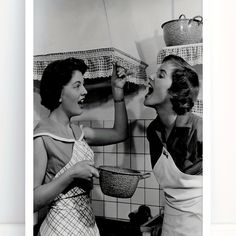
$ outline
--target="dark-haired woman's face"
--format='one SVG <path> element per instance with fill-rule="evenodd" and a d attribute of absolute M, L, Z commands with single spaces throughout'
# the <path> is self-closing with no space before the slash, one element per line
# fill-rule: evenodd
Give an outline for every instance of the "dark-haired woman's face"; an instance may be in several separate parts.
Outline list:
<path fill-rule="evenodd" d="M 82 73 L 79 71 L 74 71 L 74 72 L 71 79 L 69 83 L 63 87 L 61 95 L 62 103 L 61 101 L 61 106 L 69 117 L 79 115 L 81 115 L 83 111 L 83 104 L 87 91 L 84 86 L 84 79 Z"/>
<path fill-rule="evenodd" d="M 167 61 L 162 64 L 161 65 L 158 70 L 156 74 L 152 74 L 149 81 L 148 92 L 145 97 L 144 104 L 146 106 L 154 107 L 157 105 L 163 104 L 167 101 L 169 101 L 170 96 L 169 98 L 168 90 L 170 87 L 172 83 L 172 79 L 171 74 L 175 67 L 173 64 Z"/>

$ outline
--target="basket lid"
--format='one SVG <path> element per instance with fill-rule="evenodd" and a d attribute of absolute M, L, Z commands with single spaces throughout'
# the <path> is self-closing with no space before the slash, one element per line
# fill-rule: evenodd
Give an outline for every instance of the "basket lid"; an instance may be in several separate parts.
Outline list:
<path fill-rule="evenodd" d="M 120 167 L 116 166 L 99 166 L 98 169 L 114 173 L 119 174 L 138 176 L 141 176 L 142 174 L 141 172 L 136 170 L 125 168 Z"/>

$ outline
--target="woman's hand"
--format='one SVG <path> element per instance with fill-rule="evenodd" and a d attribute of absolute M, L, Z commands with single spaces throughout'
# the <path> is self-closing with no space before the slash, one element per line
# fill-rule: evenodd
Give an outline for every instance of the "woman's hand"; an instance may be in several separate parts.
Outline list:
<path fill-rule="evenodd" d="M 119 101 L 124 99 L 124 93 L 123 89 L 127 80 L 127 76 L 133 74 L 129 71 L 128 71 L 124 68 L 115 64 L 113 64 L 113 71 L 111 81 L 111 83 L 113 95 L 114 100 L 118 100 Z"/>
<path fill-rule="evenodd" d="M 69 170 L 71 174 L 72 178 L 76 179 L 77 178 L 88 180 L 91 180 L 92 177 L 99 177 L 99 173 L 97 169 L 94 167 L 94 163 L 90 161 L 84 160 L 85 161 L 81 161 L 72 166 Z"/>
<path fill-rule="evenodd" d="M 113 64 L 113 71 L 112 75 L 111 82 L 112 87 L 116 88 L 123 89 L 124 86 L 126 82 L 127 78 L 126 72 L 127 72 L 125 68 L 118 66 L 115 64 Z"/>

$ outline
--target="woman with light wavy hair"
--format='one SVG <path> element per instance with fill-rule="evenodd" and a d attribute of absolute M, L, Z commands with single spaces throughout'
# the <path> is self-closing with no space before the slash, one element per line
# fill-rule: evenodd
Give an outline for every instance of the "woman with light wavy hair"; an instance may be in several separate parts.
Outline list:
<path fill-rule="evenodd" d="M 184 60 L 180 57 L 173 55 L 169 55 L 163 59 L 162 63 L 156 74 L 150 76 L 148 92 L 145 98 L 144 105 L 156 109 L 157 117 L 153 120 L 147 129 L 147 137 L 150 147 L 151 162 L 154 174 L 157 180 L 164 192 L 165 196 L 164 217 L 162 231 L 162 236 L 198 236 L 202 235 L 202 118 L 192 113 L 191 110 L 197 98 L 199 89 L 199 83 L 198 76 L 194 69 Z"/>

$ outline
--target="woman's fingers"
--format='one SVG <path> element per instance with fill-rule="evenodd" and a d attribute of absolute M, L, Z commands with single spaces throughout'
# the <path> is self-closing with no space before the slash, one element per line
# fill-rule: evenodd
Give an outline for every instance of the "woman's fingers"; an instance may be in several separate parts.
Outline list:
<path fill-rule="evenodd" d="M 91 175 L 97 178 L 99 178 L 99 171 L 94 167 L 92 167 L 91 173 L 93 174 Z"/>
<path fill-rule="evenodd" d="M 88 174 L 88 178 L 92 178 L 93 176 L 98 178 L 99 177 L 99 173 L 98 171 L 94 166 L 94 162 L 85 160 L 86 161 L 80 161 L 82 162 L 86 165 L 87 165 Z"/>
<path fill-rule="evenodd" d="M 125 68 L 121 67 L 117 67 L 117 71 L 118 77 L 125 77 L 126 75 L 127 70 Z"/>
<path fill-rule="evenodd" d="M 112 78 L 115 78 L 116 77 L 117 69 L 117 65 L 115 64 L 113 64 L 113 67 Z"/>
<path fill-rule="evenodd" d="M 112 77 L 115 78 L 118 76 L 119 78 L 124 77 L 130 74 L 128 70 L 121 66 L 118 66 L 115 62 L 113 65 L 113 70 Z"/>
<path fill-rule="evenodd" d="M 99 176 L 99 172 L 98 171 L 94 166 L 94 162 L 90 161 L 85 161 L 89 168 L 88 169 L 90 173 L 89 174 L 89 178 L 93 177 L 93 176 L 98 178 Z"/>

